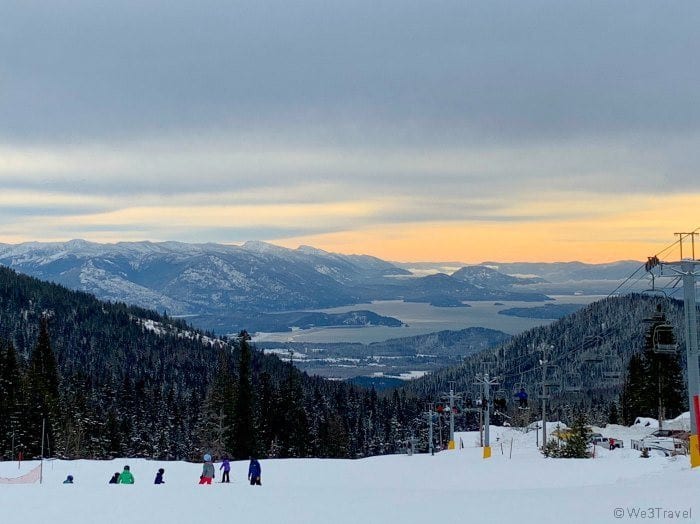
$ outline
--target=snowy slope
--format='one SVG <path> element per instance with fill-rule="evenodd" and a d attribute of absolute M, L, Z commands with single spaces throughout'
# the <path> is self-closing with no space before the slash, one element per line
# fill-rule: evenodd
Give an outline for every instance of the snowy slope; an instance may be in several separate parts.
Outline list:
<path fill-rule="evenodd" d="M 0 485 L 0 506 L 4 522 L 101 523 L 186 523 L 222 521 L 272 523 L 409 523 L 446 522 L 542 524 L 553 523 L 600 523 L 636 520 L 628 512 L 655 507 L 670 511 L 691 511 L 690 519 L 677 518 L 674 522 L 700 522 L 700 471 L 690 471 L 687 458 L 671 459 L 655 456 L 645 460 L 629 449 L 612 451 L 599 450 L 596 460 L 543 459 L 536 449 L 534 432 L 526 434 L 511 429 L 492 427 L 493 458 L 483 461 L 475 432 L 455 435 L 465 448 L 428 455 L 374 457 L 361 460 L 300 459 L 262 461 L 263 487 L 245 485 L 246 462 L 233 463 L 232 485 L 196 486 L 201 466 L 197 464 L 126 459 L 111 461 L 53 461 L 46 463 L 44 485 Z M 137 480 L 134 486 L 108 486 L 109 477 L 128 463 Z M 18 475 L 17 464 L 0 462 L 0 476 Z M 165 467 L 165 486 L 152 485 L 157 468 Z M 626 433 L 625 444 L 639 430 L 618 427 L 617 432 Z M 76 485 L 60 484 L 67 474 L 75 475 Z M 615 518 L 616 507 L 627 513 L 622 520 Z M 32 464 L 23 464 L 22 471 L 27 471 Z M 511 440 L 514 451 L 509 459 Z"/>

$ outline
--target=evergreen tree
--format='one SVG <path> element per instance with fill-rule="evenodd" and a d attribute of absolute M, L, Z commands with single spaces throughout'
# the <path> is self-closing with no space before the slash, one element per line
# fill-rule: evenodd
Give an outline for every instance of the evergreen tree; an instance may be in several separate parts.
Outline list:
<path fill-rule="evenodd" d="M 610 403 L 608 410 L 608 424 L 619 424 L 619 416 L 617 404 L 613 399 Z"/>
<path fill-rule="evenodd" d="M 22 376 L 14 346 L 11 342 L 4 343 L 0 342 L 0 458 L 12 459 L 12 446 L 13 436 L 18 434 L 22 414 L 20 402 L 20 386 L 22 382 Z"/>
<path fill-rule="evenodd" d="M 648 349 L 643 354 L 644 365 L 648 379 L 645 383 L 643 388 L 647 409 L 646 416 L 669 418 L 673 418 L 679 415 L 686 407 L 685 383 L 678 354 L 660 354 Z"/>
<path fill-rule="evenodd" d="M 561 450 L 561 456 L 564 458 L 589 458 L 588 447 L 591 431 L 587 425 L 587 421 L 583 412 L 579 412 L 575 417 L 574 421 L 571 427 L 571 434 L 564 444 Z"/>
<path fill-rule="evenodd" d="M 645 388 L 645 384 L 648 379 L 643 361 L 640 355 L 631 355 L 628 365 L 626 376 L 621 397 L 623 423 L 628 426 L 632 424 L 637 416 L 645 416 L 649 409 L 649 405 L 643 393 Z"/>
<path fill-rule="evenodd" d="M 42 426 L 45 426 L 45 436 L 49 454 L 52 445 L 56 440 L 60 424 L 59 409 L 59 392 L 58 387 L 59 381 L 56 362 L 51 346 L 46 318 L 41 319 L 38 341 L 31 354 L 25 382 L 26 392 L 29 405 L 26 419 L 27 433 L 31 436 L 29 441 L 25 443 L 30 455 L 37 456 L 42 448 Z"/>
<path fill-rule="evenodd" d="M 283 458 L 290 457 L 303 457 L 307 455 L 309 444 L 309 424 L 304 405 L 304 391 L 297 376 L 298 372 L 291 364 L 287 364 L 288 368 L 287 378 L 280 390 L 280 399 L 279 422 L 277 430 L 277 440 L 279 448 L 279 456 Z"/>
<path fill-rule="evenodd" d="M 234 409 L 234 391 L 235 387 L 228 354 L 223 348 L 219 353 L 217 374 L 208 389 L 200 417 L 199 438 L 199 454 L 206 452 L 219 456 L 230 453 L 234 449 L 233 436 L 233 427 L 235 418 Z"/>
<path fill-rule="evenodd" d="M 279 396 L 269 372 L 262 372 L 259 378 L 260 384 L 259 389 L 260 393 L 257 399 L 256 419 L 256 455 L 263 457 L 274 457 L 273 446 L 279 421 Z"/>
<path fill-rule="evenodd" d="M 253 455 L 255 450 L 253 411 L 253 396 L 251 380 L 251 350 L 245 337 L 241 337 L 240 340 L 237 392 L 235 402 L 235 419 L 233 430 L 233 456 L 238 459 L 245 459 Z"/>
<path fill-rule="evenodd" d="M 657 326 L 666 325 L 665 316 L 658 311 L 646 332 L 644 352 L 640 355 L 634 355 L 630 358 L 622 398 L 624 424 L 631 425 L 637 416 L 660 418 L 669 418 L 674 417 L 681 413 L 686 407 L 685 386 L 679 353 L 660 353 L 655 351 L 655 340 L 654 333 Z"/>

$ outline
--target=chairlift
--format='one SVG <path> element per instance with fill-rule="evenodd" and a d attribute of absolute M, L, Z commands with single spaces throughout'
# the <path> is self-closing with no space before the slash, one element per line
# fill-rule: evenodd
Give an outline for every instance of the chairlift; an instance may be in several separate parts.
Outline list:
<path fill-rule="evenodd" d="M 644 319 L 645 323 L 651 324 L 646 336 L 647 338 L 647 345 L 654 353 L 663 354 L 672 354 L 676 353 L 678 346 L 672 325 L 667 320 L 662 310 L 661 305 L 657 305 L 655 313 L 649 318 Z"/>
<path fill-rule="evenodd" d="M 661 354 L 676 354 L 678 347 L 672 325 L 665 323 L 654 326 L 653 331 L 653 344 L 652 351 Z"/>
<path fill-rule="evenodd" d="M 493 402 L 494 408 L 498 411 L 505 411 L 507 406 L 506 391 L 501 389 L 495 391 Z"/>
<path fill-rule="evenodd" d="M 615 360 L 619 360 L 612 352 L 608 352 L 604 354 L 604 361 L 606 364 L 606 369 L 603 370 L 602 375 L 603 379 L 610 381 L 621 381 L 624 377 L 624 372 L 620 369 L 615 370 L 611 368 L 610 364 Z"/>
<path fill-rule="evenodd" d="M 604 359 L 600 354 L 592 352 L 587 352 L 589 353 L 584 354 L 582 358 L 584 362 L 592 364 L 596 364 L 604 362 Z"/>
<path fill-rule="evenodd" d="M 600 335 L 587 335 L 583 337 L 582 346 L 583 349 L 590 349 L 598 347 L 603 344 L 604 338 Z"/>
<path fill-rule="evenodd" d="M 568 373 L 566 376 L 565 381 L 563 385 L 563 390 L 567 392 L 573 392 L 577 393 L 582 391 L 581 379 L 581 375 L 578 373 Z"/>
<path fill-rule="evenodd" d="M 529 409 L 528 404 L 528 395 L 524 387 L 525 386 L 520 386 L 513 396 L 518 399 L 518 409 Z"/>
<path fill-rule="evenodd" d="M 604 379 L 611 380 L 621 380 L 623 377 L 623 373 L 620 371 L 603 371 L 602 375 Z"/>

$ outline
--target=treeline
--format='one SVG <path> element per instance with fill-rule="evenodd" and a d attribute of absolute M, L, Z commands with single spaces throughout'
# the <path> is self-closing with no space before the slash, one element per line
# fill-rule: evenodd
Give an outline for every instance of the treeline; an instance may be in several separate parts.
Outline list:
<path fill-rule="evenodd" d="M 0 458 L 9 459 L 21 451 L 27 459 L 40 455 L 42 420 L 45 424 L 44 456 L 76 458 L 144 457 L 162 459 L 198 459 L 205 450 L 232 458 L 263 457 L 357 457 L 394 452 L 411 430 L 418 404 L 414 396 L 396 392 L 380 399 L 374 391 L 308 376 L 277 357 L 262 354 L 250 346 L 244 335 L 227 340 L 194 330 L 182 322 L 148 310 L 98 301 L 94 297 L 0 268 Z"/>

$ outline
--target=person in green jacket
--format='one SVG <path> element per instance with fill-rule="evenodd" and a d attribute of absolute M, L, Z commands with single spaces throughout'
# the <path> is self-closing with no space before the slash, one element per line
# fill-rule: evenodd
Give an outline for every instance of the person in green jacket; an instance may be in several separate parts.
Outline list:
<path fill-rule="evenodd" d="M 119 484 L 134 484 L 134 477 L 132 473 L 130 472 L 130 468 L 127 464 L 124 468 L 123 472 L 120 474 L 119 479 Z"/>

